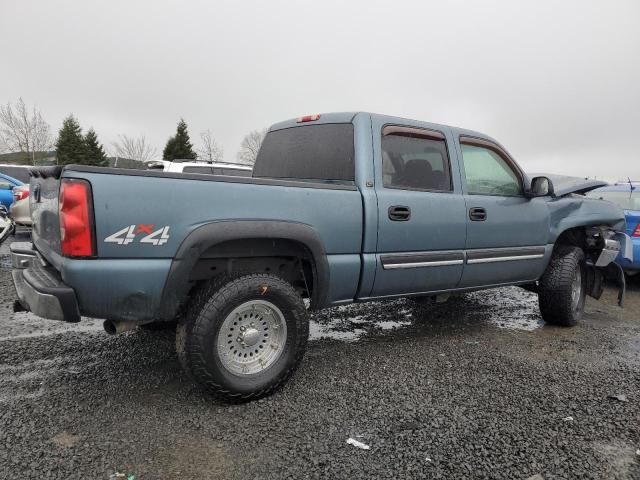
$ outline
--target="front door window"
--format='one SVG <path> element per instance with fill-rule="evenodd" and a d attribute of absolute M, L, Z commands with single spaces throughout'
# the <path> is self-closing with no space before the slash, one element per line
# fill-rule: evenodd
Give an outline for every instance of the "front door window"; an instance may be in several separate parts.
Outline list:
<path fill-rule="evenodd" d="M 461 144 L 465 172 L 466 190 L 468 194 L 477 195 L 518 196 L 523 195 L 523 189 L 520 177 L 503 157 L 495 151 L 482 146 Z"/>

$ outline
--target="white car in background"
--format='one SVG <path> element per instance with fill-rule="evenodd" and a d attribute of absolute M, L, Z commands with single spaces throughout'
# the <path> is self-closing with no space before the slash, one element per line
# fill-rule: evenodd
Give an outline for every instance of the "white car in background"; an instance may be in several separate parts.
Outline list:
<path fill-rule="evenodd" d="M 29 187 L 30 177 L 29 166 L 24 165 L 0 164 L 0 173 L 11 176 L 24 183 L 24 185 L 18 186 L 13 189 L 14 202 L 10 205 L 9 214 L 15 224 L 30 227 L 31 225 L 31 220 L 29 202 Z"/>
<path fill-rule="evenodd" d="M 14 201 L 10 208 L 9 213 L 15 224 L 24 226 L 31 227 L 32 223 L 30 212 L 29 197 L 30 188 L 28 183 L 24 185 L 18 186 L 13 189 L 13 193 Z"/>
<path fill-rule="evenodd" d="M 214 175 L 239 176 L 252 177 L 252 167 L 245 165 L 217 162 L 212 163 L 204 162 L 195 162 L 189 161 L 185 162 L 173 161 L 166 161 L 153 161 L 147 162 L 147 168 L 151 170 L 160 170 L 165 172 L 186 173 L 194 173 Z"/>

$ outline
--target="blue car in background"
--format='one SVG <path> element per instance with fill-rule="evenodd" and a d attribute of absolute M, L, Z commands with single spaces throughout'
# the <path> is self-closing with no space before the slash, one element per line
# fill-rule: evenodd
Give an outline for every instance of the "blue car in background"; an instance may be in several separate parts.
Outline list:
<path fill-rule="evenodd" d="M 0 204 L 5 206 L 8 210 L 14 200 L 13 193 L 13 189 L 17 186 L 23 185 L 23 182 L 16 179 L 7 175 L 0 173 Z"/>
<path fill-rule="evenodd" d="M 599 198 L 610 201 L 618 205 L 624 210 L 626 221 L 626 233 L 632 238 L 633 246 L 633 263 L 620 257 L 616 260 L 628 274 L 635 274 L 640 272 L 640 182 L 627 181 L 629 182 L 621 182 L 600 188 L 588 193 L 588 196 Z"/>

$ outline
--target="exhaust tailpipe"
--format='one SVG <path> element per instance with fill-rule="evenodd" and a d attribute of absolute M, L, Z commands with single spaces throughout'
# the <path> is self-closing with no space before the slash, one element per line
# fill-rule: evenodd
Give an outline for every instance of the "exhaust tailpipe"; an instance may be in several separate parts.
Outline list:
<path fill-rule="evenodd" d="M 108 334 L 113 335 L 122 333 L 135 328 L 146 323 L 151 323 L 149 322 L 120 321 L 105 320 L 103 324 L 104 329 Z"/>

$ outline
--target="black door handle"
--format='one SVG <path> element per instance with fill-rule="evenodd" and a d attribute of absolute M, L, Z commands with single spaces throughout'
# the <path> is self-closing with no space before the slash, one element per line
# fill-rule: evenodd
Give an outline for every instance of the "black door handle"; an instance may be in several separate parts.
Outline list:
<path fill-rule="evenodd" d="M 481 207 L 474 207 L 469 210 L 469 216 L 470 220 L 475 221 L 485 221 L 487 217 L 487 213 L 485 209 Z"/>
<path fill-rule="evenodd" d="M 410 208 L 406 206 L 391 206 L 388 210 L 388 216 L 390 220 L 395 221 L 408 221 L 410 218 Z"/>

